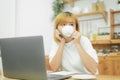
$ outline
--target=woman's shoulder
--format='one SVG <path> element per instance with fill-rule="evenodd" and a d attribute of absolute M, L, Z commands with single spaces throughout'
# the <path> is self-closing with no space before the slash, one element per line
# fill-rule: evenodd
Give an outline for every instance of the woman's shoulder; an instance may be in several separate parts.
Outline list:
<path fill-rule="evenodd" d="M 85 36 L 81 36 L 80 42 L 83 47 L 87 49 L 90 49 L 90 46 L 92 49 L 92 45 L 91 42 L 89 38 Z"/>
<path fill-rule="evenodd" d="M 88 37 L 81 35 L 80 41 L 90 41 L 88 38 Z"/>
<path fill-rule="evenodd" d="M 85 36 L 81 36 L 80 41 L 81 44 L 83 45 L 87 45 L 91 44 L 91 42 L 89 38 Z"/>
<path fill-rule="evenodd" d="M 52 42 L 52 45 L 57 46 L 59 45 L 54 39 Z"/>

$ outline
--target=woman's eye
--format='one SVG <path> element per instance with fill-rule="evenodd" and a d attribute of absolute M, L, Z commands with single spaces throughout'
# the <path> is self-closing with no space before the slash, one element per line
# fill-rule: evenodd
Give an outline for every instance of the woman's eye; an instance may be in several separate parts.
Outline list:
<path fill-rule="evenodd" d="M 62 26 L 65 26 L 67 24 L 62 24 Z"/>
<path fill-rule="evenodd" d="M 72 26 L 73 26 L 73 24 L 69 24 Z"/>

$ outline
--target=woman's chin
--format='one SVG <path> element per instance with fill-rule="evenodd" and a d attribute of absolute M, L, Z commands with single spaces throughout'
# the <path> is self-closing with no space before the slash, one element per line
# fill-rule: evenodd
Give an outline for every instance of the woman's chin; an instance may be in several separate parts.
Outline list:
<path fill-rule="evenodd" d="M 63 37 L 67 39 L 71 37 L 72 36 L 65 36 Z"/>
<path fill-rule="evenodd" d="M 65 36 L 64 38 L 68 40 L 74 39 L 72 37 L 72 36 L 67 37 L 69 36 Z"/>

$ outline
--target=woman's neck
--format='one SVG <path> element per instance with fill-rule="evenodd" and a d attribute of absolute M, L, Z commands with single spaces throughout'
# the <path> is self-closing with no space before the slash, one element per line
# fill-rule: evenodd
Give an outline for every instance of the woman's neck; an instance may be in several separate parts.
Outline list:
<path fill-rule="evenodd" d="M 69 38 L 65 38 L 66 43 L 67 43 L 73 40 L 73 38 L 71 37 L 67 37 Z"/>

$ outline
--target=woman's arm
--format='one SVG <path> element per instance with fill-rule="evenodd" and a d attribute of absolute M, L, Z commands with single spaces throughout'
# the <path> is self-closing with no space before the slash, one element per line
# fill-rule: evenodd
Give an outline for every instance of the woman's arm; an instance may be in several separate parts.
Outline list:
<path fill-rule="evenodd" d="M 93 74 L 95 74 L 97 70 L 97 66 L 98 68 L 96 61 L 87 53 L 86 52 L 82 47 L 81 44 L 76 44 L 76 46 L 80 54 L 79 54 L 81 58 L 84 65 L 87 69 L 89 71 Z"/>
<path fill-rule="evenodd" d="M 97 64 L 95 60 L 87 53 L 88 52 L 84 50 L 80 43 L 80 37 L 81 37 L 79 32 L 75 32 L 73 35 L 74 38 L 74 42 L 78 50 L 80 56 L 84 65 L 87 69 L 87 70 L 93 74 L 95 74 L 97 70 L 98 65 Z M 90 44 L 86 44 L 86 46 L 88 45 Z M 87 43 L 87 42 L 86 41 L 86 43 Z"/>
<path fill-rule="evenodd" d="M 56 55 L 55 55 L 50 63 L 50 68 L 51 66 L 52 71 L 59 71 L 60 67 L 61 67 L 62 57 L 64 47 L 65 41 L 66 40 L 62 39 L 59 46 L 58 51 L 57 49 Z"/>

